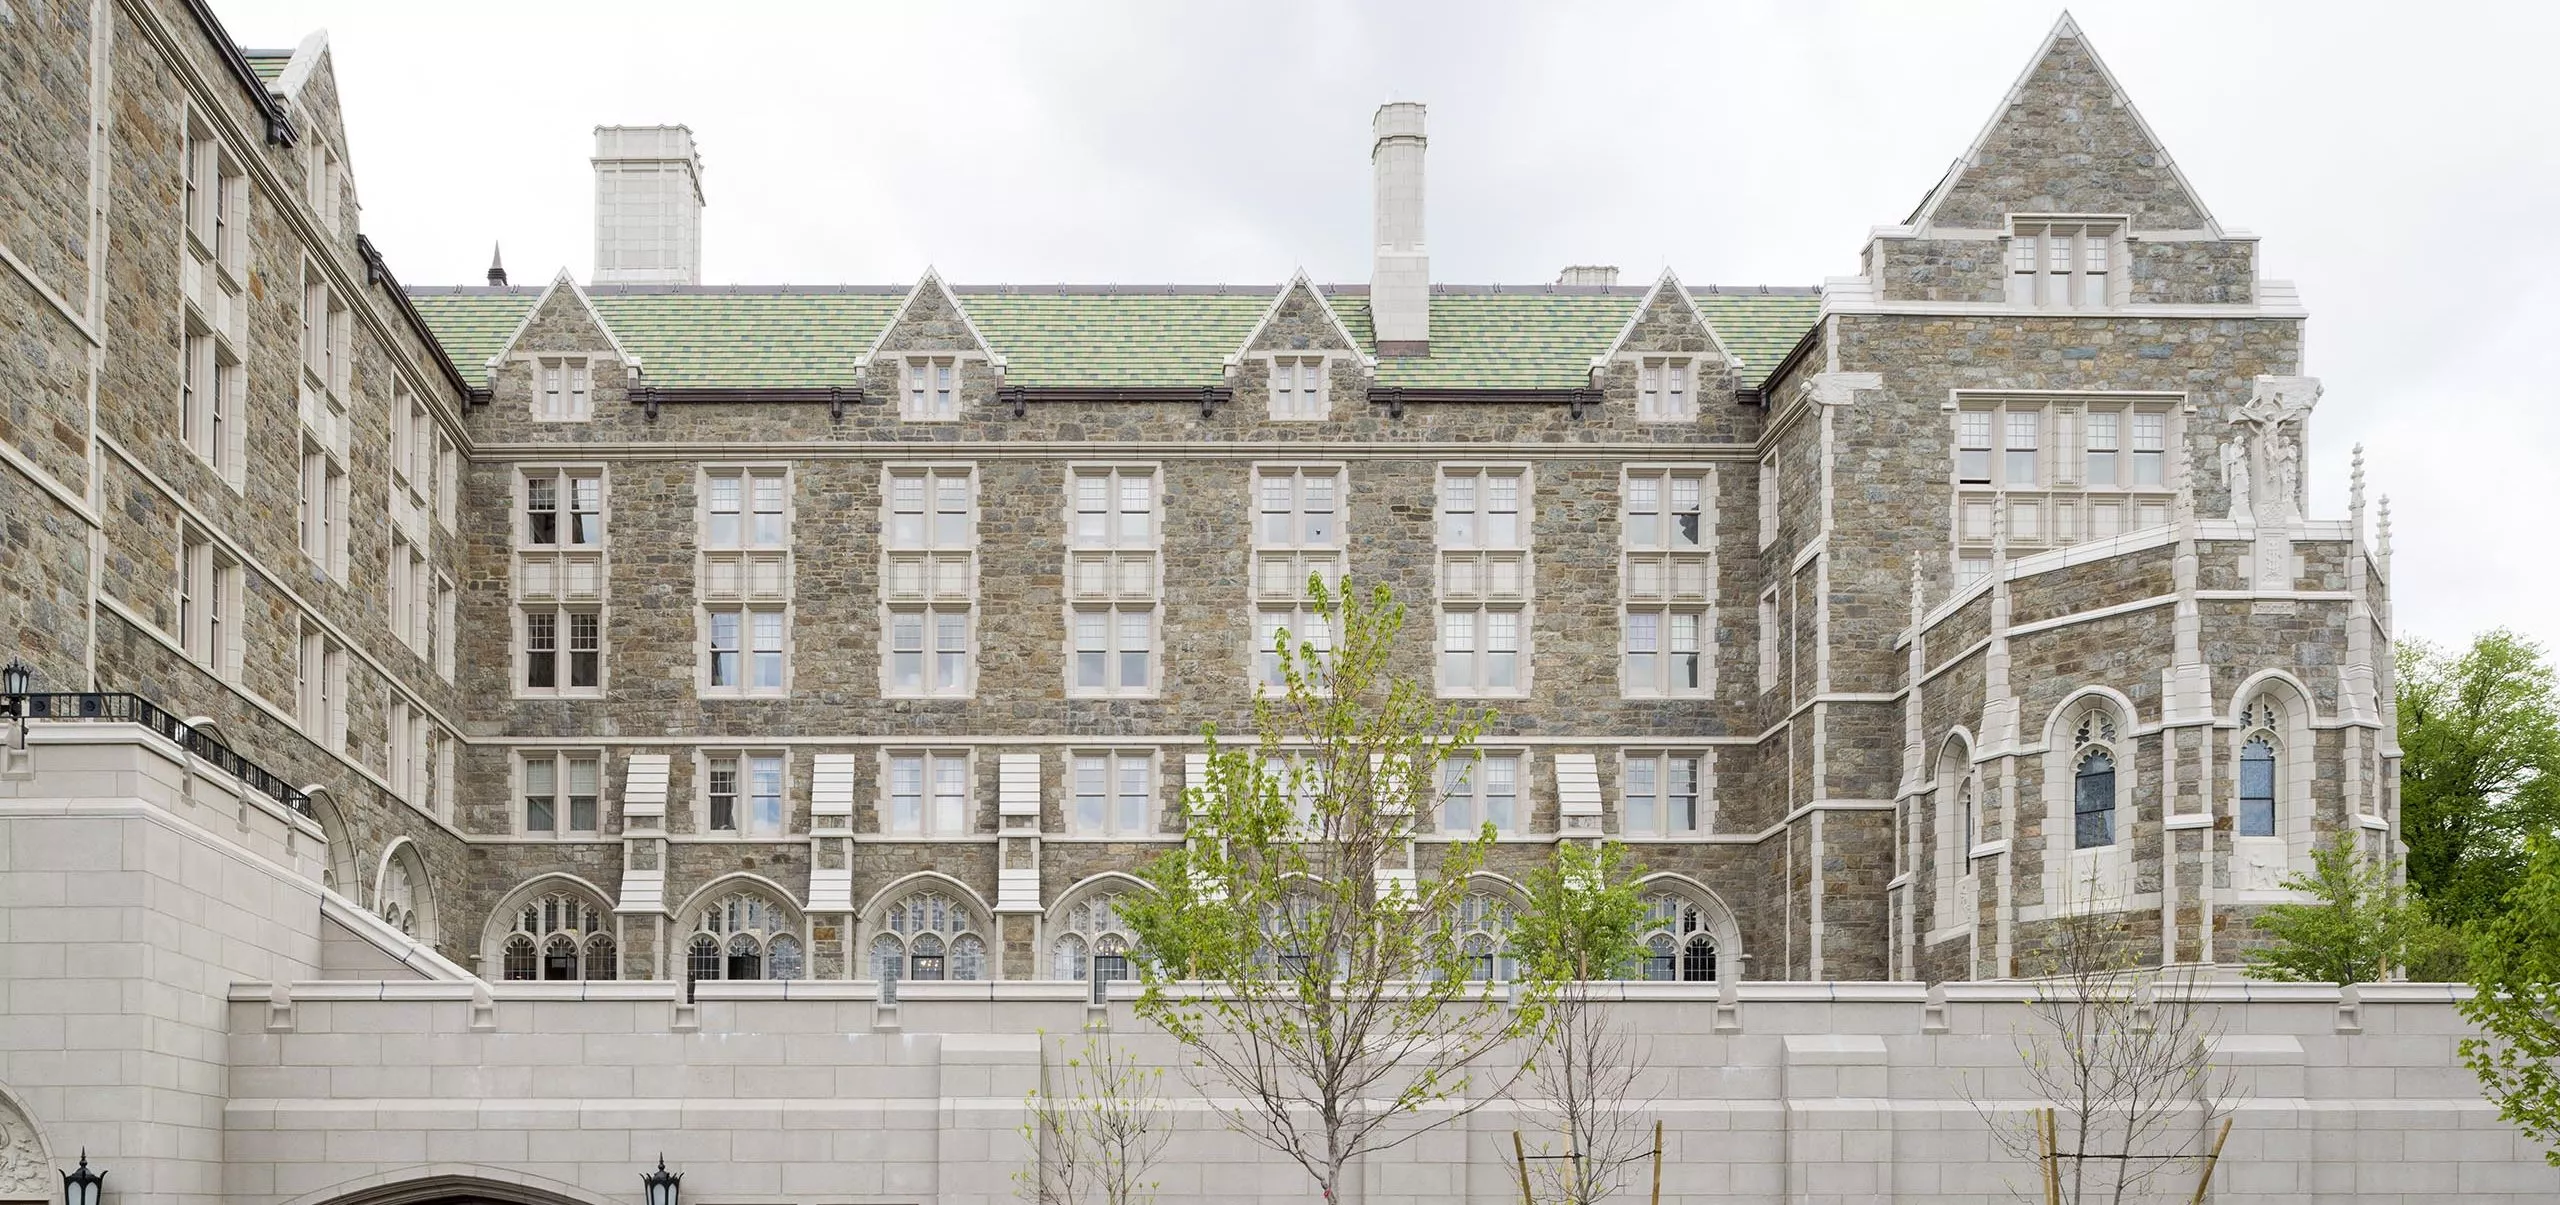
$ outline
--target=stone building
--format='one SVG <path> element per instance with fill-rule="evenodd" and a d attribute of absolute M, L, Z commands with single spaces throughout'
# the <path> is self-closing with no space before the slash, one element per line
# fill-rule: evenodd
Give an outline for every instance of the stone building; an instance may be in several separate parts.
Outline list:
<path fill-rule="evenodd" d="M 1497 896 L 1561 840 L 1625 840 L 1653 875 L 1650 978 L 1691 982 L 1993 979 L 2026 972 L 2058 913 L 2101 912 L 2175 962 L 2234 963 L 2283 876 L 2341 833 L 2374 860 L 2397 855 L 2386 506 L 2369 532 L 2360 472 L 2345 521 L 2307 515 L 2305 313 L 2290 285 L 2260 277 L 2255 237 L 2220 224 L 2067 17 L 1913 212 L 1867 234 L 1858 274 L 1809 287 L 1713 286 L 1578 264 L 1549 285 L 1444 284 L 1429 272 L 1422 105 L 1383 105 L 1374 124 L 1376 265 L 1365 284 L 1071 285 L 702 286 L 701 207 L 719 192 L 685 127 L 598 127 L 596 281 L 404 287 L 366 236 L 327 40 L 244 51 L 199 0 L 27 6 L 0 27 L 12 169 L 1 174 L 0 627 L 36 679 L 34 732 L 0 769 L 23 870 L 50 816 L 105 781 L 160 781 L 80 749 L 140 740 L 181 766 L 163 813 L 280 875 L 276 932 L 189 955 L 185 1012 L 213 1046 L 243 1023 L 233 980 L 430 980 L 517 992 L 507 981 L 648 981 L 718 1001 L 772 979 L 864 1000 L 873 980 L 1068 981 L 1124 974 L 1129 943 L 1109 904 L 1147 855 L 1180 840 L 1181 791 L 1201 774 L 1202 726 L 1245 727 L 1273 632 L 1308 630 L 1307 577 L 1385 582 L 1412 608 L 1404 668 L 1500 715 L 1436 820 L 1503 831 L 1481 889 Z M 84 982 L 28 945 L 13 979 Z"/>

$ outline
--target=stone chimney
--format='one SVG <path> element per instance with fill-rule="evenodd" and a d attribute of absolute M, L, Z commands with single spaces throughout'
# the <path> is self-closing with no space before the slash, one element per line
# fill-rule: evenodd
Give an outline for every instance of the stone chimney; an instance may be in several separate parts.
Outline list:
<path fill-rule="evenodd" d="M 1423 356 L 1429 351 L 1430 276 L 1425 231 L 1425 105 L 1411 102 L 1391 102 L 1378 107 L 1373 120 L 1375 247 L 1370 303 L 1379 356 Z"/>
<path fill-rule="evenodd" d="M 595 257 L 592 284 L 700 284 L 701 270 L 701 165 L 689 127 L 677 126 L 600 126 L 595 128 Z"/>
<path fill-rule="evenodd" d="M 1612 266 L 1589 265 L 1571 265 L 1563 268 L 1556 283 L 1560 286 L 1569 287 L 1583 286 L 1612 287 L 1618 283 L 1619 268 Z"/>

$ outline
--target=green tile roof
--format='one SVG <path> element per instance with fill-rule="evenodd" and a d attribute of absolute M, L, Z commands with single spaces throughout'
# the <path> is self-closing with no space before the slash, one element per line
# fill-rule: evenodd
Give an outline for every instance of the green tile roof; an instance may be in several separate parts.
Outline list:
<path fill-rule="evenodd" d="M 627 352 L 640 358 L 648 383 L 667 388 L 756 388 L 850 386 L 859 383 L 853 364 L 871 345 L 902 303 L 902 297 L 880 293 L 758 294 L 595 293 L 590 300 Z"/>
<path fill-rule="evenodd" d="M 1218 384 L 1225 359 L 1243 343 L 1272 301 L 1269 290 L 1123 292 L 961 289 L 958 296 L 988 343 L 1008 360 L 1007 384 L 1034 387 L 1192 387 Z M 672 388 L 818 387 L 854 382 L 853 362 L 877 338 L 904 299 L 899 290 L 803 291 L 705 289 L 661 292 L 593 291 L 595 308 L 656 384 Z M 1380 361 L 1379 384 L 1409 388 L 1570 389 L 1586 384 L 1590 358 L 1606 351 L 1642 299 L 1634 291 L 1572 293 L 1452 291 L 1433 295 L 1431 355 Z M 466 379 L 478 379 L 488 358 L 501 350 L 542 290 L 523 287 L 502 291 L 425 289 L 412 294 L 417 308 Z M 1820 306 L 1814 294 L 1700 293 L 1695 298 L 1728 347 L 1746 362 L 1745 382 L 1759 385 L 1811 326 Z M 1364 350 L 1375 350 L 1367 296 L 1344 292 L 1326 299 Z"/>
<path fill-rule="evenodd" d="M 1005 384 L 1026 387 L 1185 387 L 1217 385 L 1222 381 L 1225 357 L 1236 352 L 1271 305 L 1270 293 L 1115 295 L 1041 293 L 981 293 L 962 290 L 959 301 L 993 349 L 1007 357 Z"/>

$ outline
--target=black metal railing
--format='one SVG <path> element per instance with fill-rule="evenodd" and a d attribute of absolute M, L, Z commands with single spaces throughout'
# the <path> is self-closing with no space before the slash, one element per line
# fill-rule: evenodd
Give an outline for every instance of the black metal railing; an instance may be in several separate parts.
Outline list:
<path fill-rule="evenodd" d="M 131 693 L 103 692 L 99 693 L 39 693 L 23 696 L 26 716 L 31 719 L 127 722 L 141 724 L 172 740 L 192 754 L 307 817 L 314 815 L 307 794 L 240 755 L 212 736 L 197 729 L 148 700 Z"/>

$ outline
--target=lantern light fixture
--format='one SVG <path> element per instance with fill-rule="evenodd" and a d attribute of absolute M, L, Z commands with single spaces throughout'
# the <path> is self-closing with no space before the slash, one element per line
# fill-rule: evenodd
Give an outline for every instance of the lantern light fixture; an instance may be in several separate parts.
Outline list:
<path fill-rule="evenodd" d="M 64 1205 L 99 1205 L 105 1173 L 91 1170 L 87 1162 L 84 1148 L 76 1171 L 61 1173 L 64 1181 Z M 8 672 L 19 676 L 16 685 L 23 686 L 23 667 L 13 664 Z"/>
<path fill-rule="evenodd" d="M 642 1174 L 645 1205 L 679 1205 L 681 1173 L 673 1173 L 668 1170 L 662 1153 L 659 1158 L 656 1170 Z M 83 1205 L 79 1202 L 73 1202 L 68 1205 Z M 95 1205 L 94 1200 L 85 1205 Z"/>

